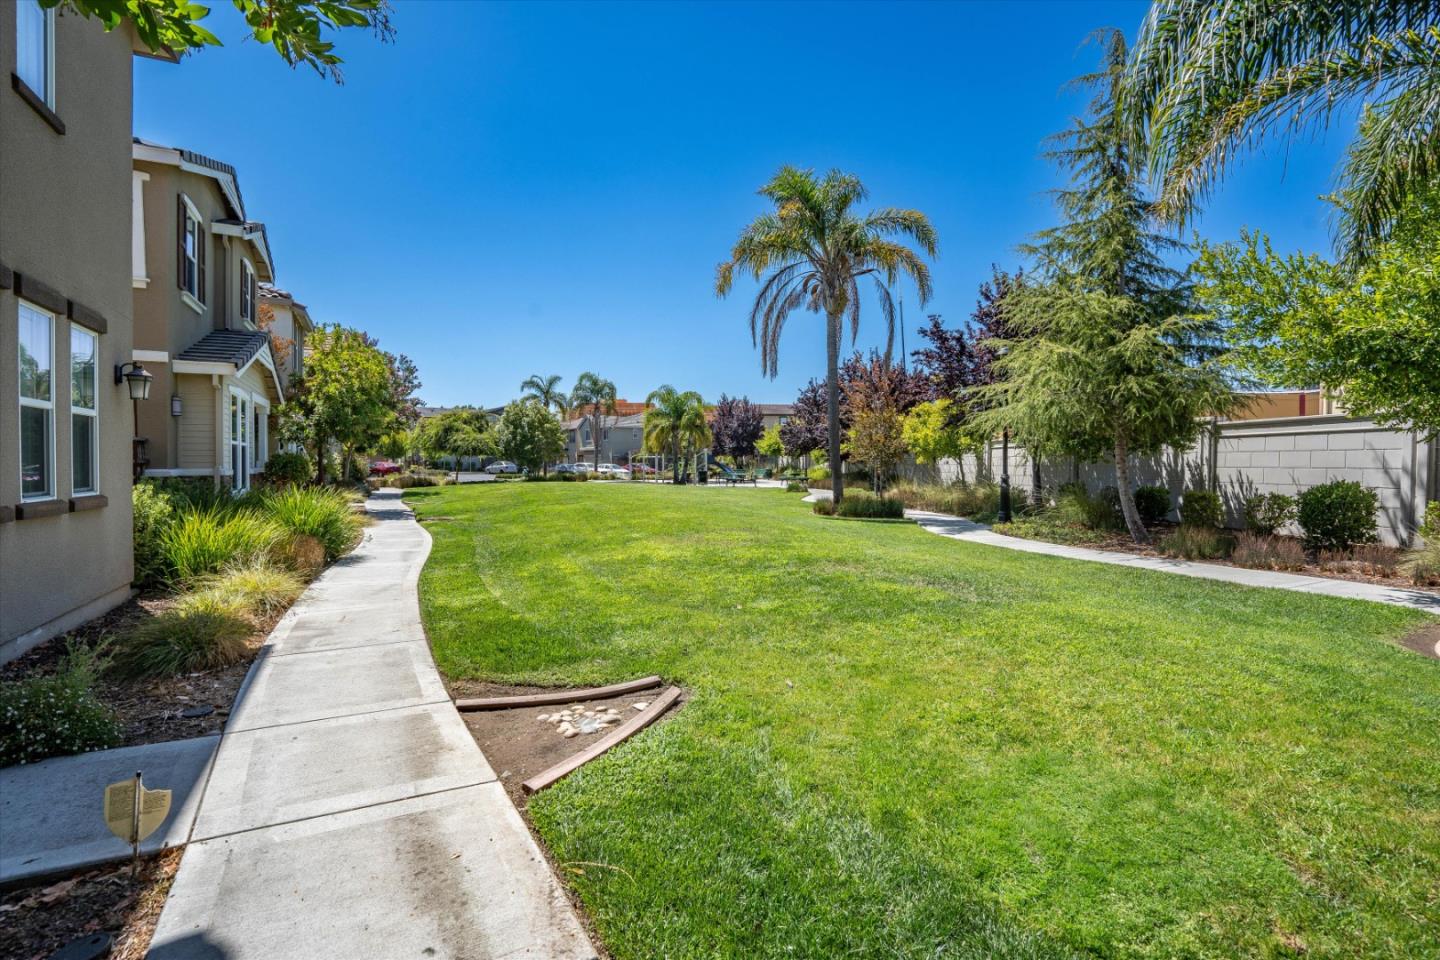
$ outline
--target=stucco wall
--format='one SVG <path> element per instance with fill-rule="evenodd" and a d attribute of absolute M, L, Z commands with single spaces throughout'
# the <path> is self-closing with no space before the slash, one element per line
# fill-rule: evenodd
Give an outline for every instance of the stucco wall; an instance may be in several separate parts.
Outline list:
<path fill-rule="evenodd" d="M 1435 444 L 1423 442 L 1416 434 L 1383 428 L 1372 422 L 1334 415 L 1223 422 L 1214 436 L 1207 432 L 1195 446 L 1183 451 L 1168 450 L 1158 457 L 1134 458 L 1130 467 L 1134 485 L 1158 484 L 1171 490 L 1172 503 L 1178 504 L 1185 489 L 1210 488 L 1220 492 L 1231 526 L 1242 524 L 1244 499 L 1255 494 L 1274 492 L 1296 495 L 1313 486 L 1333 480 L 1353 480 L 1376 492 L 1379 503 L 1378 528 L 1385 543 L 1407 544 L 1414 535 L 1427 499 L 1440 499 L 1440 479 L 1437 475 Z M 1112 463 L 1078 464 L 1063 458 L 1042 463 L 1042 483 L 1048 491 L 1077 478 L 1093 491 L 1116 483 Z M 941 475 L 948 481 L 958 479 L 962 466 L 967 480 L 985 476 L 998 480 L 1000 465 L 1000 442 L 992 444 L 989 464 L 967 456 L 963 465 L 950 460 L 941 465 Z M 1010 475 L 1014 490 L 1030 491 L 1033 476 L 1023 448 L 1011 444 Z"/>
<path fill-rule="evenodd" d="M 130 358 L 132 347 L 131 250 L 131 37 L 125 28 L 106 34 L 97 22 L 72 15 L 57 16 L 55 37 L 56 111 L 66 130 L 60 135 L 6 83 L 0 90 L 0 262 L 103 317 L 107 328 L 99 338 L 97 389 L 99 416 L 99 490 L 108 502 L 84 501 L 91 509 L 71 512 L 68 306 L 55 322 L 55 505 L 62 513 L 0 523 L 0 661 L 126 597 L 132 573 L 130 486 L 132 413 L 125 387 L 113 384 L 113 365 Z M 13 290 L 0 290 L 0 512 L 21 503 L 18 428 L 18 302 Z M 15 4 L 0 4 L 0 76 L 8 77 L 16 66 Z"/>

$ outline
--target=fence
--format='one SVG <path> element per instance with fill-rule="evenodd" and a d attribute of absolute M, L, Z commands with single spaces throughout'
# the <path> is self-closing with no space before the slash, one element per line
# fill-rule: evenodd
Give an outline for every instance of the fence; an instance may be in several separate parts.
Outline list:
<path fill-rule="evenodd" d="M 1414 433 L 1383 428 L 1372 421 L 1329 415 L 1223 422 L 1206 431 L 1195 445 L 1183 451 L 1167 450 L 1155 457 L 1132 457 L 1131 476 L 1133 484 L 1165 486 L 1177 505 L 1185 489 L 1201 488 L 1219 491 L 1231 526 L 1241 525 L 1244 499 L 1258 493 L 1278 492 L 1293 495 L 1330 480 L 1353 480 L 1376 492 L 1379 502 L 1378 528 L 1383 541 L 1393 544 L 1409 544 L 1421 520 L 1427 500 L 1440 499 L 1440 444 Z M 1116 484 L 1112 463 L 1081 464 L 1065 458 L 1041 462 L 1041 487 L 1052 491 L 1064 482 L 1080 481 L 1091 491 Z M 938 477 L 945 481 L 999 478 L 1001 444 L 996 440 L 985 455 L 940 463 Z M 1029 492 L 1033 485 L 1033 470 L 1024 448 L 1011 444 L 1009 471 L 1013 490 Z M 937 470 L 910 465 L 902 472 L 913 478 L 935 477 Z"/>

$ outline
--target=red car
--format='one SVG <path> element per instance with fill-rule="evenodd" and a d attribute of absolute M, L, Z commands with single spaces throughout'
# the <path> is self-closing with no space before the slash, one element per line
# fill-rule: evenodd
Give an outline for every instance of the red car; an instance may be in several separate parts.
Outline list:
<path fill-rule="evenodd" d="M 370 464 L 370 474 L 380 476 L 394 474 L 402 472 L 402 467 L 398 464 L 392 461 L 386 460 L 379 460 Z"/>

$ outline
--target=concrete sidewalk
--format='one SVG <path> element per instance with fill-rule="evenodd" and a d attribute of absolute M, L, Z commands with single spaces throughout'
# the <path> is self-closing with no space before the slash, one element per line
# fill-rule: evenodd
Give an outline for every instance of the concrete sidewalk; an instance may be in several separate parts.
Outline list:
<path fill-rule="evenodd" d="M 590 958 L 596 954 L 541 852 L 451 703 L 434 665 L 419 619 L 417 583 L 431 540 L 392 490 L 382 490 L 366 504 L 375 522 L 356 551 L 326 571 L 278 625 L 245 682 L 215 757 L 191 838 L 147 955 L 155 960 L 315 960 L 319 958 Z"/>
<path fill-rule="evenodd" d="M 1422 591 L 1360 582 L 1157 557 L 1140 556 L 1122 552 L 1055 544 L 998 534 L 985 525 L 949 515 L 907 509 L 906 516 L 915 519 L 922 529 L 948 538 L 1026 552 L 1096 562 L 1234 583 L 1248 586 L 1273 588 L 1404 606 L 1440 615 L 1440 596 Z"/>

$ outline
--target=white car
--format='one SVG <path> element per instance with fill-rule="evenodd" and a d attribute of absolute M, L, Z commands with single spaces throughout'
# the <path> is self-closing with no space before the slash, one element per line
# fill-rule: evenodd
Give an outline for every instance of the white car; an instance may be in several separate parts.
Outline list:
<path fill-rule="evenodd" d="M 620 480 L 631 480 L 631 472 L 626 468 L 613 463 L 600 463 L 596 469 L 597 474 L 602 477 Z"/>
<path fill-rule="evenodd" d="M 506 461 L 495 461 L 485 467 L 485 472 L 493 475 L 506 474 L 518 474 L 519 470 L 518 466 L 512 462 Z"/>

